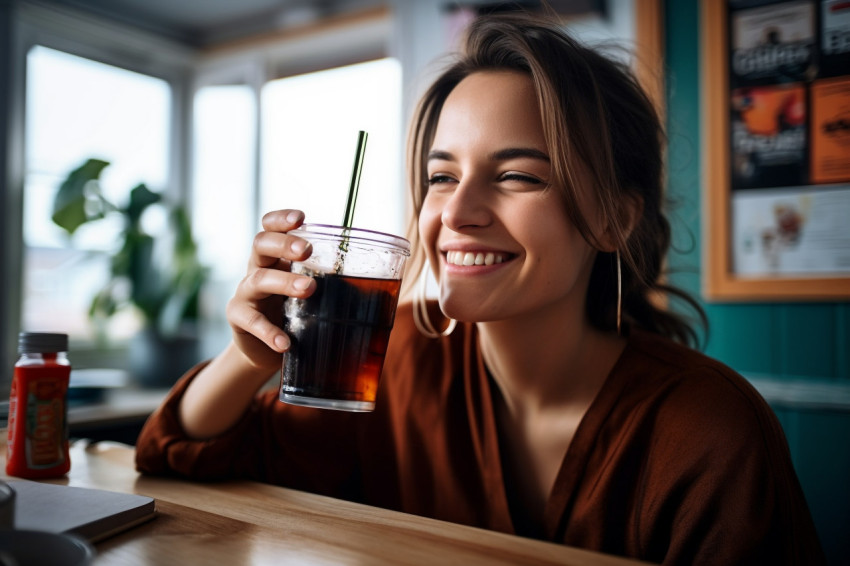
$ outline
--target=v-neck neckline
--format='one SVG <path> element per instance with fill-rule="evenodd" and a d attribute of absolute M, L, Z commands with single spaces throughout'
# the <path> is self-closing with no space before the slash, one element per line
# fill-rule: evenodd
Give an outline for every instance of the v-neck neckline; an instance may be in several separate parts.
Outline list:
<path fill-rule="evenodd" d="M 545 540 L 553 540 L 565 527 L 562 523 L 572 504 L 588 463 L 588 458 L 605 421 L 622 393 L 624 382 L 618 378 L 622 364 L 629 357 L 632 337 L 623 350 L 579 423 L 570 443 L 565 452 L 549 494 L 546 499 L 542 521 L 542 530 L 535 534 Z M 481 452 L 479 456 L 485 471 L 484 479 L 494 515 L 494 528 L 516 533 L 515 517 L 511 512 L 506 481 L 509 477 L 503 463 L 493 387 L 498 387 L 489 374 L 484 362 L 475 325 L 471 323 L 465 346 L 467 374 L 475 384 L 467 383 L 468 393 L 470 386 L 478 389 L 480 396 L 478 403 L 472 401 L 471 405 L 478 405 L 478 414 L 470 413 L 470 423 L 479 439 Z"/>

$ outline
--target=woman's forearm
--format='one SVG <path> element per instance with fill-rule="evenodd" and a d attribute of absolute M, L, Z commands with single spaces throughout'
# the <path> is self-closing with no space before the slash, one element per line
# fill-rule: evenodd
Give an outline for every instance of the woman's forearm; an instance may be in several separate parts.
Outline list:
<path fill-rule="evenodd" d="M 194 379 L 187 389 L 180 403 L 179 412 L 181 423 L 186 433 L 193 438 L 204 439 L 215 437 L 226 431 L 238 422 L 247 409 L 259 389 L 267 382 L 275 371 L 252 366 L 239 350 L 231 343 L 226 349 L 209 363 Z"/>

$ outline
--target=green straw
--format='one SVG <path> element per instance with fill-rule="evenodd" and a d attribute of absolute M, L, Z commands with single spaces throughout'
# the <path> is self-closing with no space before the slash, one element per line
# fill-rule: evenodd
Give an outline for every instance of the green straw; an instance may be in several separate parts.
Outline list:
<path fill-rule="evenodd" d="M 366 144 L 368 136 L 367 132 L 359 130 L 355 156 L 350 183 L 343 223 L 343 239 L 339 246 L 340 253 L 338 255 L 335 264 L 335 270 L 337 274 L 341 274 L 343 269 L 344 259 L 344 255 L 348 248 L 348 236 L 353 224 L 353 220 L 365 153 Z"/>
<path fill-rule="evenodd" d="M 347 229 L 351 228 L 353 224 L 353 220 L 361 175 L 365 152 L 366 144 L 368 136 L 367 132 L 361 130 L 358 134 L 356 153 L 350 183 L 343 223 L 343 227 Z"/>

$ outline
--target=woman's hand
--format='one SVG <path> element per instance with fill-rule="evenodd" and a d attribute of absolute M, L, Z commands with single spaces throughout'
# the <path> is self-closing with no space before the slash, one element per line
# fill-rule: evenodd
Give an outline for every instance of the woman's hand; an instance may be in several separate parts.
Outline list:
<path fill-rule="evenodd" d="M 305 298 L 312 294 L 316 287 L 311 277 L 290 273 L 291 262 L 307 259 L 313 251 L 309 242 L 286 233 L 303 224 L 304 214 L 296 210 L 280 210 L 265 215 L 262 221 L 263 229 L 254 239 L 247 274 L 238 286 L 235 295 L 227 304 L 226 314 L 233 331 L 233 340 L 223 352 L 210 361 L 192 380 L 180 401 L 179 416 L 182 427 L 188 436 L 198 439 L 213 438 L 227 431 L 244 415 L 256 393 L 281 366 L 281 355 L 290 345 L 289 338 L 281 328 L 283 303 L 285 296 Z"/>
<path fill-rule="evenodd" d="M 297 275 L 290 272 L 291 262 L 305 260 L 312 252 L 312 245 L 307 241 L 286 233 L 302 225 L 304 218 L 303 212 L 296 210 L 280 210 L 266 214 L 262 220 L 263 231 L 254 238 L 247 274 L 238 286 L 235 294 L 228 303 L 226 311 L 227 318 L 232 328 L 234 344 L 252 365 L 258 368 L 273 370 L 280 367 L 281 353 L 289 349 L 290 339 L 282 329 L 282 305 L 286 296 L 302 298 L 310 296 L 315 291 L 315 284 L 310 276 Z"/>

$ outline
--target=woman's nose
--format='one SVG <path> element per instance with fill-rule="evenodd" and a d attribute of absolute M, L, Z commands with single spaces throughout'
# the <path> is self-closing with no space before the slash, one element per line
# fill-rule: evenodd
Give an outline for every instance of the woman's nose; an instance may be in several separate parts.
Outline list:
<path fill-rule="evenodd" d="M 443 209 L 441 217 L 443 225 L 455 231 L 459 231 L 465 228 L 488 226 L 492 220 L 492 213 L 485 188 L 482 183 L 470 179 L 461 181 L 445 203 Z"/>

